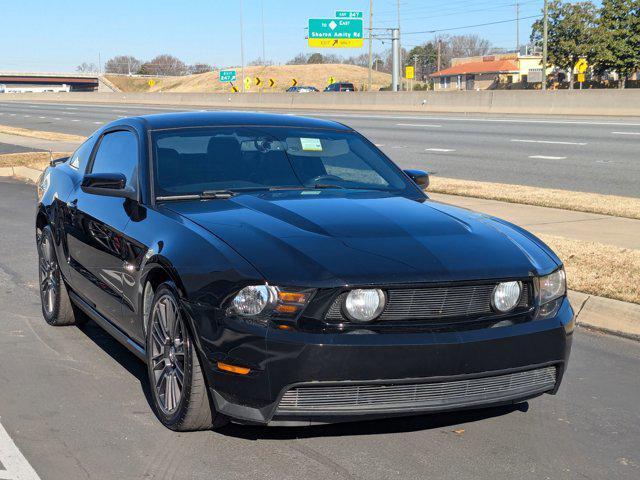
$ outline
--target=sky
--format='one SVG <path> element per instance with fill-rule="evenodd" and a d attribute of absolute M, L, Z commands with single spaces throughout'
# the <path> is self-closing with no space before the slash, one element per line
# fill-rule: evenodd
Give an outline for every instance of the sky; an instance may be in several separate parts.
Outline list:
<path fill-rule="evenodd" d="M 147 61 L 160 53 L 174 54 L 188 64 L 203 62 L 219 67 L 240 65 L 240 0 L 106 0 L 0 0 L 0 71 L 70 72 L 83 62 L 98 64 L 116 55 L 126 54 Z M 368 26 L 369 0 L 242 0 L 245 63 L 262 56 L 262 11 L 264 20 L 266 58 L 275 63 L 284 63 L 298 53 L 327 52 L 349 56 L 367 52 L 367 42 L 362 49 L 309 49 L 305 39 L 308 18 L 332 18 L 337 10 L 363 11 L 365 30 Z M 449 34 L 477 34 L 491 41 L 494 46 L 513 49 L 516 43 L 516 23 L 512 22 L 458 29 L 466 26 L 515 19 L 515 0 L 400 0 L 401 40 L 403 47 L 410 48 L 433 38 L 435 33 L 412 33 L 455 28 L 441 33 Z M 373 0 L 374 29 L 397 26 L 397 0 Z M 520 0 L 520 44 L 528 41 L 531 25 L 535 18 L 524 18 L 540 14 L 544 0 Z M 389 41 L 375 40 L 373 50 L 382 52 L 390 47 Z"/>

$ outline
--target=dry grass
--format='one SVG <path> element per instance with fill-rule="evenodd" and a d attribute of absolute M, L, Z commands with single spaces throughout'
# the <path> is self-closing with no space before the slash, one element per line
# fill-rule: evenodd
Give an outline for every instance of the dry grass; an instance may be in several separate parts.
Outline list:
<path fill-rule="evenodd" d="M 0 155 L 0 167 L 7 167 L 24 166 L 41 170 L 47 166 L 50 160 L 50 156 L 49 152 L 26 152 L 20 153 L 4 154 Z M 71 153 L 63 152 L 53 152 L 53 159 L 69 156 Z"/>
<path fill-rule="evenodd" d="M 245 75 L 254 79 L 259 76 L 265 83 L 263 92 L 284 92 L 291 84 L 291 79 L 296 78 L 299 85 L 310 85 L 322 90 L 328 83 L 328 77 L 333 76 L 336 81 L 345 81 L 352 82 L 359 91 L 365 89 L 368 81 L 368 69 L 354 65 L 336 64 L 314 64 L 312 65 L 250 66 L 245 67 Z M 230 91 L 229 84 L 219 82 L 219 70 L 214 71 L 202 74 L 174 77 L 161 77 L 153 78 L 155 85 L 151 87 L 148 85 L 149 77 L 133 77 L 108 75 L 107 79 L 124 92 L 226 92 Z M 376 90 L 391 83 L 391 74 L 373 71 L 372 76 L 372 90 Z M 277 84 L 271 90 L 266 84 L 269 78 L 273 78 Z M 241 82 L 240 67 L 235 67 L 239 81 L 235 83 L 239 88 Z M 250 91 L 256 92 L 261 90 L 252 84 Z"/>
<path fill-rule="evenodd" d="M 76 135 L 54 132 L 43 131 L 0 125 L 0 133 L 48 140 L 53 141 L 76 142 L 82 142 L 87 138 L 85 137 Z"/>
<path fill-rule="evenodd" d="M 569 210 L 631 218 L 640 220 L 640 199 L 628 197 L 534 187 L 527 186 L 453 179 L 433 176 L 428 191 L 439 193 L 488 199 L 523 204 L 557 208 Z"/>
<path fill-rule="evenodd" d="M 556 253 L 564 263 L 566 269 L 569 288 L 594 295 L 640 304 L 640 250 L 627 249 L 600 243 L 576 240 L 550 235 L 539 235 Z"/>

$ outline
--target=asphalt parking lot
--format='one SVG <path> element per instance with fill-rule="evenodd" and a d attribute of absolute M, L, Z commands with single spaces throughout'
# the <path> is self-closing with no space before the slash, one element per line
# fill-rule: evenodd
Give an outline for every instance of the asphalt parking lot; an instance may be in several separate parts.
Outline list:
<path fill-rule="evenodd" d="M 0 422 L 9 436 L 0 435 L 0 479 L 36 478 L 25 469 L 29 464 L 41 479 L 230 478 L 326 479 L 331 478 L 382 479 L 446 478 L 459 479 L 570 478 L 640 479 L 640 343 L 578 329 L 575 335 L 571 363 L 558 396 L 547 395 L 515 407 L 308 428 L 269 428 L 231 425 L 217 432 L 173 433 L 161 426 L 150 410 L 145 369 L 138 360 L 96 326 L 52 328 L 46 325 L 41 317 L 37 287 L 37 271 L 33 236 L 34 186 L 0 178 L 0 309 L 3 313 L 0 338 L 1 381 Z M 10 447 L 12 442 L 21 450 L 21 461 Z"/>

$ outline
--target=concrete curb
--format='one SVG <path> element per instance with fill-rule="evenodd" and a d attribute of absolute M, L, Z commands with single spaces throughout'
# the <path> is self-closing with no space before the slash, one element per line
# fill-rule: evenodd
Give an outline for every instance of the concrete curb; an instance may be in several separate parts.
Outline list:
<path fill-rule="evenodd" d="M 612 334 L 629 338 L 636 340 L 640 340 L 640 305 L 596 296 L 574 291 L 569 291 L 568 295 L 573 307 L 575 311 L 576 321 L 578 325 Z"/>
<path fill-rule="evenodd" d="M 640 341 L 640 305 L 606 298 L 569 290 L 568 295 L 575 312 L 576 323 L 581 326 Z M 41 173 L 39 170 L 27 167 L 17 166 L 19 167 L 0 167 L 0 176 L 11 176 L 32 183 L 36 183 Z"/>

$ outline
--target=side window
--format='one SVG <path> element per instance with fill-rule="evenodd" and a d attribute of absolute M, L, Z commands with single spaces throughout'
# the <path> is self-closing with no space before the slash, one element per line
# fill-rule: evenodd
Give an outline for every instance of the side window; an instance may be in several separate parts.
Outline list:
<path fill-rule="evenodd" d="M 105 135 L 102 139 L 100 143 L 92 165 L 91 173 L 123 173 L 127 179 L 127 186 L 137 188 L 138 148 L 137 136 L 129 131 L 116 131 Z"/>
<path fill-rule="evenodd" d="M 92 150 L 95 143 L 93 138 L 90 138 L 78 147 L 76 151 L 72 155 L 69 160 L 69 166 L 75 169 L 82 171 L 86 169 L 87 162 Z"/>

